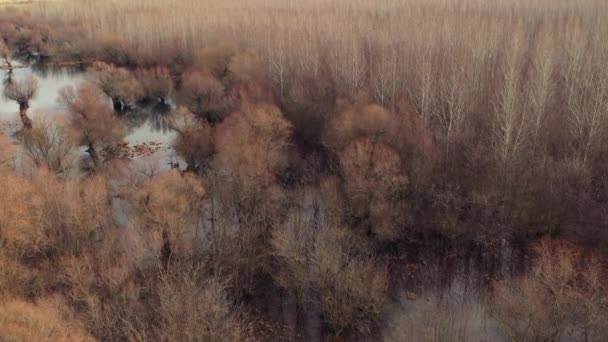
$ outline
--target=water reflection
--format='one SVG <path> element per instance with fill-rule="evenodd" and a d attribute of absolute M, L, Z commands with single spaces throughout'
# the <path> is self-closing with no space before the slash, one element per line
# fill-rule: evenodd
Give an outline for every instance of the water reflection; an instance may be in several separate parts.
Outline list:
<path fill-rule="evenodd" d="M 126 141 L 133 152 L 129 155 L 134 159 L 143 157 L 163 160 L 163 165 L 169 165 L 169 161 L 176 161 L 175 152 L 169 147 L 176 134 L 170 130 L 166 122 L 167 115 L 174 106 L 171 102 L 166 104 L 154 99 L 149 99 L 138 103 L 137 109 L 124 116 L 124 121 L 128 131 Z M 84 65 L 59 66 L 50 64 L 36 63 L 26 66 L 15 68 L 10 76 L 14 80 L 19 80 L 33 74 L 38 80 L 39 86 L 36 96 L 31 100 L 28 115 L 34 122 L 42 117 L 66 117 L 65 109 L 59 104 L 58 97 L 61 89 L 68 86 L 77 87 L 83 82 L 88 80 Z M 0 133 L 4 133 L 14 138 L 18 138 L 22 125 L 19 119 L 19 107 L 17 103 L 0 96 Z M 9 77 L 8 71 L 1 71 L 2 75 L 2 80 L 6 83 Z M 24 65 L 19 62 L 15 62 L 14 65 Z M 108 106 L 111 102 L 108 98 Z"/>
<path fill-rule="evenodd" d="M 167 116 L 173 109 L 175 105 L 168 103 L 161 103 L 160 101 L 153 99 L 146 99 L 141 101 L 137 105 L 137 109 L 129 113 L 125 116 L 127 125 L 130 131 L 131 130 L 139 128 L 144 125 L 148 125 L 151 131 L 156 133 L 169 134 L 171 133 L 167 122 Z"/>
<path fill-rule="evenodd" d="M 39 86 L 37 94 L 30 102 L 29 114 L 35 117 L 44 113 L 58 113 L 63 111 L 57 100 L 59 90 L 67 86 L 74 86 L 76 87 L 86 79 L 84 72 L 75 72 L 70 69 L 49 71 L 43 74 L 39 73 L 30 67 L 15 68 L 11 76 L 13 80 L 19 80 L 33 74 L 38 80 Z M 0 121 L 6 122 L 10 122 L 18 119 L 19 105 L 15 102 L 0 96 Z M 3 80 L 6 84 L 8 77 L 8 72 L 5 72 Z"/>

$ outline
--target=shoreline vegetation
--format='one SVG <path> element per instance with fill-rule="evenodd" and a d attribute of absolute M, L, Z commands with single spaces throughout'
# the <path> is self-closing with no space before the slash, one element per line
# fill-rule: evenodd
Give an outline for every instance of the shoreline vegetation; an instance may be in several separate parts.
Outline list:
<path fill-rule="evenodd" d="M 0 55 L 4 99 L 18 106 L 20 132 L 0 139 L 0 340 L 33 341 L 241 341 L 245 340 L 524 341 L 604 341 L 608 321 L 608 67 L 608 2 L 596 0 L 452 0 L 303 0 L 298 2 L 273 0 L 131 0 L 61 0 L 12 6 L 0 1 Z M 144 120 L 150 106 L 175 137 L 171 147 L 180 158 L 162 171 L 152 160 L 125 161 L 129 119 Z M 40 87 L 35 74 L 17 78 L 11 70 L 20 66 L 86 69 L 86 82 L 60 89 L 56 97 L 64 116 L 32 115 L 30 106 Z M 150 155 L 159 145 L 134 147 Z"/>

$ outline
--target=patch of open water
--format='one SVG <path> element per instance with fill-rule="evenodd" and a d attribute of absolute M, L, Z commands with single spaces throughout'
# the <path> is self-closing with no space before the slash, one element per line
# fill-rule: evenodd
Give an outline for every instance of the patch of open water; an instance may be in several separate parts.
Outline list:
<path fill-rule="evenodd" d="M 156 103 L 152 103 L 145 106 L 140 106 L 134 112 L 126 114 L 124 118 L 128 133 L 125 139 L 127 150 L 126 154 L 132 161 L 149 161 L 155 163 L 159 169 L 170 169 L 170 163 L 179 163 L 181 167 L 186 167 L 170 145 L 175 137 L 175 132 L 168 128 L 166 122 L 166 115 L 173 105 L 160 106 Z M 21 79 L 31 75 L 38 79 L 39 87 L 37 94 L 30 102 L 30 108 L 27 114 L 34 122 L 42 117 L 64 117 L 68 114 L 58 101 L 59 93 L 62 88 L 69 86 L 77 87 L 83 82 L 90 80 L 84 70 L 72 67 L 56 68 L 48 68 L 26 66 L 13 69 L 12 79 Z M 19 116 L 19 107 L 17 103 L 0 96 L 0 133 L 12 136 L 21 129 L 22 125 Z M 8 71 L 0 71 L 4 87 L 8 78 Z M 80 150 L 83 158 L 86 154 L 83 146 Z M 108 98 L 108 106 L 111 106 L 111 102 Z M 15 66 L 21 63 L 15 62 Z"/>

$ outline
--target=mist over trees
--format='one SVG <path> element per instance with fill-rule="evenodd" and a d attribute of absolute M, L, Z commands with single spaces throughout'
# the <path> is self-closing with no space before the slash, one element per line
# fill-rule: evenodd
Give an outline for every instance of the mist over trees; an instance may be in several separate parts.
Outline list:
<path fill-rule="evenodd" d="M 229 0 L 225 2 L 137 0 L 122 3 L 62 1 L 0 11 L 0 57 L 5 63 L 4 99 L 18 105 L 20 124 L 14 131 L 1 127 L 0 144 L 0 340 L 117 341 L 368 340 L 403 341 L 604 341 L 608 320 L 608 180 L 608 75 L 607 6 L 604 1 L 409 1 L 308 0 L 297 3 Z M 15 61 L 33 66 L 78 67 L 86 80 L 56 93 L 59 118 L 47 111 L 28 111 L 41 86 L 35 76 L 17 77 Z M 136 121 L 147 121 L 153 114 L 172 136 L 170 160 L 134 159 L 122 152 Z"/>

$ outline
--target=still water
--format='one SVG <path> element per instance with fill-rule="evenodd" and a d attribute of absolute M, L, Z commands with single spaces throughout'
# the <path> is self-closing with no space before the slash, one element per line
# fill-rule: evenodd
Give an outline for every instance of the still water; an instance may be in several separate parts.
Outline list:
<path fill-rule="evenodd" d="M 175 136 L 174 132 L 167 127 L 166 120 L 166 113 L 171 110 L 171 105 L 160 106 L 157 102 L 140 105 L 134 112 L 125 115 L 124 120 L 129 132 L 125 140 L 128 145 L 130 159 L 137 162 L 148 161 L 157 163 L 159 168 L 164 169 L 169 168 L 169 162 L 181 162 L 171 147 L 171 143 Z M 81 68 L 43 68 L 36 65 L 13 69 L 13 79 L 21 79 L 31 75 L 37 78 L 39 83 L 39 89 L 34 99 L 30 101 L 29 117 L 35 122 L 43 117 L 52 118 L 66 116 L 66 111 L 60 104 L 58 100 L 60 89 L 69 86 L 77 87 L 83 82 L 90 81 L 86 73 Z M 0 132 L 9 136 L 14 136 L 22 127 L 19 117 L 19 107 L 17 103 L 0 96 Z M 8 76 L 8 72 L 0 69 L 0 76 L 5 84 Z M 80 152 L 85 156 L 83 147 Z M 111 106 L 111 102 L 108 98 L 108 106 Z M 20 65 L 16 61 L 14 65 Z"/>

